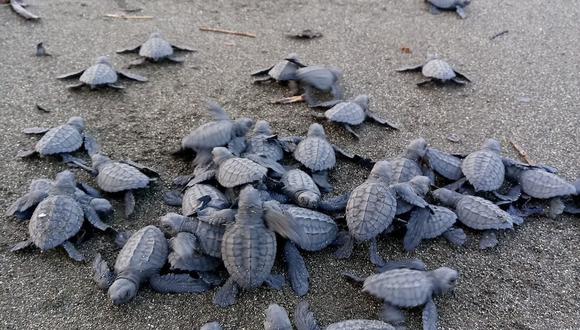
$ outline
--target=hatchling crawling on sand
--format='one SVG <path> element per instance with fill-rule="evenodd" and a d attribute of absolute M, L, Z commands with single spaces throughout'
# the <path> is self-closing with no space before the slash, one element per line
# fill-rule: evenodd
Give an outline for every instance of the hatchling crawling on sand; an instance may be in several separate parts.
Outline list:
<path fill-rule="evenodd" d="M 251 74 L 255 78 L 254 83 L 261 83 L 265 82 L 274 81 L 280 83 L 286 83 L 294 80 L 296 76 L 296 71 L 300 68 L 306 67 L 299 59 L 297 54 L 291 53 L 286 56 L 285 59 L 272 66 L 268 68 L 262 69 Z"/>
<path fill-rule="evenodd" d="M 124 245 L 117 257 L 114 268 L 114 272 L 110 271 L 106 263 L 98 253 L 93 264 L 95 273 L 94 278 L 99 288 L 107 291 L 114 305 L 119 305 L 127 303 L 135 297 L 141 285 L 148 282 L 153 290 L 163 293 L 200 293 L 209 290 L 209 285 L 201 279 L 196 279 L 187 274 L 172 274 L 160 275 L 161 270 L 167 262 L 168 252 L 168 246 L 167 241 L 162 232 L 157 227 L 149 225 L 132 234 Z"/>
<path fill-rule="evenodd" d="M 463 85 L 471 81 L 466 77 L 452 68 L 450 64 L 436 56 L 430 56 L 425 63 L 418 65 L 400 68 L 396 71 L 401 72 L 411 72 L 420 71 L 427 80 L 417 83 L 418 86 L 423 86 L 432 83 L 443 83 L 452 82 L 458 85 Z"/>
<path fill-rule="evenodd" d="M 480 248 L 483 249 L 494 247 L 498 242 L 494 230 L 509 229 L 513 228 L 514 224 L 518 225 L 523 223 L 523 219 L 517 216 L 511 215 L 493 203 L 483 198 L 474 196 L 464 195 L 444 188 L 440 188 L 432 192 L 432 197 L 444 205 L 454 209 L 458 220 L 468 227 L 473 229 L 486 231 L 483 236 L 480 242 Z"/>
<path fill-rule="evenodd" d="M 384 304 L 381 318 L 396 326 L 404 326 L 405 317 L 400 308 L 410 308 L 423 306 L 423 329 L 437 330 L 438 316 L 437 309 L 432 297 L 445 294 L 453 290 L 460 274 L 456 271 L 445 266 L 432 271 L 427 271 L 425 265 L 416 259 L 408 261 L 397 261 L 386 264 L 382 273 L 372 275 L 364 279 L 345 274 L 346 277 L 357 282 L 363 282 L 363 291 L 383 300 Z"/>
<path fill-rule="evenodd" d="M 175 51 L 179 51 L 196 52 L 196 50 L 186 47 L 174 45 L 165 40 L 160 32 L 153 32 L 143 44 L 132 48 L 124 49 L 117 51 L 117 53 L 137 53 L 141 58 L 131 63 L 130 66 L 136 66 L 144 64 L 148 61 L 155 62 L 160 62 L 165 60 L 178 63 L 182 63 L 183 59 L 176 56 Z"/>
<path fill-rule="evenodd" d="M 398 129 L 398 127 L 386 120 L 381 118 L 377 115 L 369 110 L 369 97 L 366 95 L 360 95 L 349 101 L 335 100 L 313 105 L 312 107 L 330 108 L 323 113 L 325 114 L 313 113 L 314 117 L 325 118 L 334 123 L 342 124 L 345 129 L 358 139 L 358 135 L 351 126 L 356 126 L 362 124 L 366 119 L 370 119 L 380 124 L 394 129 Z"/>
<path fill-rule="evenodd" d="M 259 191 L 249 185 L 241 190 L 239 198 L 239 206 L 235 222 L 226 228 L 221 247 L 222 258 L 230 276 L 224 285 L 214 296 L 214 304 L 223 307 L 234 304 L 238 288 L 247 289 L 252 289 L 265 284 L 275 288 L 281 288 L 285 279 L 281 276 L 272 275 L 271 271 L 276 257 L 276 239 L 274 231 L 283 236 L 289 238 L 293 241 L 299 241 L 303 235 L 303 230 L 289 219 L 288 216 L 270 208 L 262 202 Z M 268 212 L 264 212 L 265 208 Z"/>
<path fill-rule="evenodd" d="M 79 232 L 84 222 L 85 218 L 90 222 L 92 226 L 102 231 L 112 228 L 110 226 L 102 222 L 95 210 L 90 204 L 85 203 L 81 203 L 76 199 L 75 194 L 76 184 L 74 174 L 69 171 L 64 171 L 57 174 L 55 181 L 47 197 L 40 202 L 34 211 L 28 225 L 30 239 L 17 244 L 10 250 L 17 251 L 33 245 L 44 251 L 62 246 L 70 257 L 77 261 L 83 261 L 84 257 L 74 246 L 69 240 Z"/>
<path fill-rule="evenodd" d="M 212 150 L 213 161 L 217 166 L 215 173 L 215 177 L 220 185 L 226 188 L 232 188 L 244 185 L 245 184 L 263 182 L 268 172 L 267 168 L 249 159 L 234 156 L 226 147 L 217 147 Z M 211 176 L 206 176 L 207 180 L 211 178 Z"/>
<path fill-rule="evenodd" d="M 67 86 L 70 89 L 78 89 L 86 85 L 93 89 L 101 87 L 109 87 L 117 89 L 123 89 L 124 87 L 117 84 L 119 77 L 120 76 L 124 78 L 141 82 L 146 82 L 148 78 L 123 70 L 115 69 L 107 56 L 102 56 L 97 58 L 95 64 L 86 69 L 75 72 L 68 73 L 58 76 L 57 79 L 79 78 L 79 83 Z"/>
<path fill-rule="evenodd" d="M 456 11 L 460 18 L 464 19 L 466 16 L 465 8 L 471 3 L 471 0 L 426 0 L 430 8 L 430 12 L 433 14 L 440 14 L 441 10 L 450 11 Z"/>
<path fill-rule="evenodd" d="M 462 161 L 461 168 L 463 173 L 468 181 L 475 189 L 475 191 L 494 191 L 500 188 L 504 180 L 505 168 L 501 156 L 501 145 L 498 140 L 491 139 L 487 139 L 483 144 L 480 150 L 471 153 Z"/>
<path fill-rule="evenodd" d="M 427 148 L 427 141 L 421 137 L 410 142 L 406 148 L 405 152 L 400 156 L 388 161 L 391 163 L 393 173 L 392 180 L 393 183 L 397 183 L 410 181 L 414 177 L 423 175 L 423 170 L 421 164 L 421 160 L 425 155 Z"/>

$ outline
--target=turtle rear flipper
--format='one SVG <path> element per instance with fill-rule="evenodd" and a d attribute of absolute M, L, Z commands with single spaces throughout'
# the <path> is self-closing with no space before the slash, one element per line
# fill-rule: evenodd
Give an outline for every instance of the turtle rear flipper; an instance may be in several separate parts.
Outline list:
<path fill-rule="evenodd" d="M 294 322 L 297 330 L 320 330 L 320 327 L 318 325 L 313 313 L 310 311 L 308 302 L 302 300 L 297 306 L 295 310 L 294 317 Z"/>
<path fill-rule="evenodd" d="M 169 274 L 163 275 L 155 274 L 149 280 L 149 286 L 155 291 L 161 293 L 202 293 L 207 291 L 211 288 L 206 282 L 200 279 L 196 279 L 187 274 Z"/>
<path fill-rule="evenodd" d="M 135 53 L 139 52 L 140 49 L 142 45 L 138 45 L 138 46 L 131 48 L 127 48 L 118 50 L 115 52 L 119 54 L 130 53 Z"/>
<path fill-rule="evenodd" d="M 128 66 L 127 64 L 127 69 L 128 69 L 139 66 L 143 65 L 147 63 L 147 58 L 140 58 L 130 62 Z"/>
<path fill-rule="evenodd" d="M 102 194 L 95 188 L 83 182 L 81 182 L 77 184 L 77 187 L 91 197 L 96 198 L 102 198 Z"/>
<path fill-rule="evenodd" d="M 466 11 L 465 13 L 465 8 L 460 6 L 457 6 L 456 8 L 456 12 L 461 19 L 465 19 L 467 16 Z"/>
<path fill-rule="evenodd" d="M 438 316 L 437 308 L 432 298 L 429 298 L 423 309 L 422 315 L 423 329 L 426 330 L 437 330 Z"/>
<path fill-rule="evenodd" d="M 361 285 L 363 284 L 366 278 L 364 277 L 359 276 L 351 272 L 344 272 L 340 274 L 347 280 L 351 282 L 356 284 Z"/>
<path fill-rule="evenodd" d="M 284 287 L 285 280 L 284 276 L 280 274 L 270 274 L 263 283 L 276 290 L 280 290 Z"/>
<path fill-rule="evenodd" d="M 27 248 L 32 246 L 33 244 L 34 243 L 30 240 L 26 240 L 21 242 L 20 242 L 11 247 L 10 251 L 13 252 L 19 251 Z"/>
<path fill-rule="evenodd" d="M 429 80 L 425 80 L 416 84 L 418 87 L 422 87 L 433 83 L 436 82 L 432 79 L 427 79 Z"/>
<path fill-rule="evenodd" d="M 133 215 L 135 207 L 136 204 L 134 195 L 132 191 L 131 190 L 127 190 L 124 195 L 124 196 L 125 209 L 124 214 L 127 219 L 132 213 Z"/>
<path fill-rule="evenodd" d="M 354 130 L 351 126 L 347 124 L 343 124 L 342 126 L 352 135 L 358 140 L 360 140 L 360 137 Z"/>
<path fill-rule="evenodd" d="M 125 77 L 127 79 L 133 80 L 141 82 L 145 82 L 149 80 L 147 78 L 137 74 L 123 70 L 117 70 L 117 73 L 121 76 Z"/>
<path fill-rule="evenodd" d="M 123 160 L 119 163 L 123 163 L 131 166 L 136 168 L 140 171 L 146 175 L 150 177 L 159 177 L 160 175 L 157 171 L 147 166 L 131 160 Z"/>
<path fill-rule="evenodd" d="M 382 118 L 375 113 L 370 111 L 366 111 L 368 112 L 366 113 L 368 118 L 376 122 L 381 125 L 389 127 L 396 130 L 400 130 L 399 129 L 398 125 L 394 124 L 391 122 L 383 118 Z"/>
<path fill-rule="evenodd" d="M 296 246 L 290 241 L 286 241 L 284 248 L 284 257 L 286 261 L 288 273 L 289 280 L 293 290 L 298 296 L 303 296 L 308 292 L 309 288 L 309 274 L 304 260 Z"/>
<path fill-rule="evenodd" d="M 320 108 L 329 109 L 342 102 L 344 102 L 344 100 L 336 99 L 334 100 L 325 101 L 309 105 L 310 108 Z"/>
<path fill-rule="evenodd" d="M 66 88 L 72 90 L 76 90 L 80 89 L 85 86 L 86 86 L 86 84 L 82 82 L 79 82 L 79 83 L 67 85 Z"/>
<path fill-rule="evenodd" d="M 330 92 L 334 99 L 338 100 L 342 100 L 344 96 L 344 90 L 341 85 L 337 82 L 331 86 L 331 90 Z"/>
<path fill-rule="evenodd" d="M 380 267 L 384 266 L 385 262 L 383 258 L 378 254 L 378 249 L 377 244 L 376 237 L 375 237 L 371 239 L 370 244 L 369 252 L 370 254 L 370 260 L 375 266 Z"/>
<path fill-rule="evenodd" d="M 81 254 L 71 242 L 67 241 L 65 241 L 62 245 L 62 246 L 67 253 L 70 258 L 76 261 L 81 262 L 85 261 L 85 257 Z"/>
<path fill-rule="evenodd" d="M 442 12 L 439 8 L 432 4 L 428 4 L 429 6 L 429 12 L 434 15 L 438 15 L 442 13 Z"/>
<path fill-rule="evenodd" d="M 378 318 L 393 325 L 396 327 L 403 327 L 405 323 L 405 316 L 404 312 L 400 309 L 386 302 L 385 302 L 381 311 Z"/>
<path fill-rule="evenodd" d="M 103 290 L 107 290 L 110 287 L 114 280 L 114 274 L 110 270 L 107 262 L 103 260 L 101 255 L 98 252 L 93 262 L 93 268 L 94 272 L 93 277 L 98 287 Z"/>
<path fill-rule="evenodd" d="M 57 79 L 65 79 L 78 78 L 84 73 L 86 69 L 82 69 L 82 70 L 74 72 L 71 72 L 60 75 L 55 78 Z"/>
<path fill-rule="evenodd" d="M 334 252 L 334 256 L 338 259 L 349 259 L 352 254 L 354 247 L 354 239 L 351 235 L 347 234 L 345 237 L 343 244 Z"/>
<path fill-rule="evenodd" d="M 230 277 L 226 282 L 215 294 L 213 299 L 213 303 L 218 306 L 223 308 L 235 304 L 236 300 L 236 296 L 238 292 L 238 286 L 232 278 Z"/>

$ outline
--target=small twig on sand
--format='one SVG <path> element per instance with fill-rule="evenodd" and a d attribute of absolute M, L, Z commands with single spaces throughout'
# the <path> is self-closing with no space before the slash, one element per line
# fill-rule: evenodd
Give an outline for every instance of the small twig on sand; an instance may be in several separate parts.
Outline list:
<path fill-rule="evenodd" d="M 113 18 L 126 19 L 130 19 L 143 20 L 152 19 L 155 17 L 151 16 L 132 16 L 124 14 L 106 14 L 105 17 Z"/>
<path fill-rule="evenodd" d="M 509 140 L 510 143 L 513 147 L 524 160 L 528 165 L 534 165 L 534 163 L 529 157 L 526 151 L 520 146 L 513 141 L 511 140 Z"/>
<path fill-rule="evenodd" d="M 233 35 L 243 36 L 247 37 L 256 38 L 256 35 L 252 33 L 242 32 L 227 30 L 220 29 L 207 27 L 200 27 L 199 29 L 200 31 L 221 33 Z"/>
<path fill-rule="evenodd" d="M 493 40 L 499 37 L 509 33 L 509 30 L 506 30 L 502 31 L 496 34 L 489 38 L 491 39 L 489 40 Z"/>

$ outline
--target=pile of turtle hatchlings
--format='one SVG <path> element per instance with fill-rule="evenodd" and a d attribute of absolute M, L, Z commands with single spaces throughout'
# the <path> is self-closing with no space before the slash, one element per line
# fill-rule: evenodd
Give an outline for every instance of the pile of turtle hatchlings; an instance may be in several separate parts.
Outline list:
<path fill-rule="evenodd" d="M 557 175 L 557 170 L 548 166 L 530 165 L 501 156 L 501 144 L 492 138 L 484 141 L 480 148 L 464 155 L 454 155 L 432 147 L 422 137 L 409 142 L 405 152 L 396 158 L 374 161 L 351 153 L 329 142 L 321 124 L 313 123 L 304 136 L 278 136 L 266 121 L 246 118 L 232 119 L 216 102 L 209 102 L 208 112 L 214 119 L 192 130 L 182 141 L 181 148 L 174 155 L 192 160 L 192 173 L 174 178 L 175 189 L 164 195 L 165 203 L 182 208 L 180 213 L 168 213 L 155 225 L 149 225 L 133 233 L 119 232 L 102 220 L 115 211 L 105 196 L 123 196 L 125 217 L 131 216 L 135 206 L 133 190 L 147 188 L 159 176 L 154 170 L 132 161 L 113 160 L 101 153 L 99 143 L 87 132 L 83 118 L 73 116 L 63 125 L 52 128 L 28 128 L 23 133 L 43 135 L 33 148 L 19 153 L 19 157 L 58 156 L 71 167 L 89 171 L 96 179 L 97 189 L 76 180 L 73 172 L 66 170 L 57 174 L 54 180 L 43 178 L 31 181 L 28 192 L 14 202 L 6 214 L 28 223 L 30 239 L 13 246 L 13 252 L 33 246 L 43 251 L 61 247 L 76 261 L 86 260 L 71 242 L 82 230 L 85 218 L 94 229 L 111 234 L 120 249 L 112 271 L 99 253 L 94 260 L 94 279 L 116 305 L 130 302 L 144 282 L 160 293 L 200 293 L 215 289 L 214 304 L 223 307 L 233 305 L 240 290 L 253 290 L 265 285 L 280 290 L 287 280 L 297 295 L 304 296 L 309 290 L 308 268 L 299 251 L 334 249 L 336 258 L 349 258 L 356 244 L 368 241 L 370 261 L 377 266 L 378 273 L 365 278 L 344 272 L 345 279 L 362 284 L 363 291 L 385 301 L 379 320 L 350 320 L 329 325 L 325 329 L 393 329 L 404 324 L 404 315 L 400 309 L 424 306 L 423 321 L 425 329 L 436 329 L 437 311 L 432 298 L 454 289 L 459 271 L 444 267 L 429 271 L 420 260 L 384 261 L 377 249 L 377 239 L 395 231 L 404 231 L 403 248 L 411 252 L 424 240 L 442 236 L 452 244 L 462 245 L 468 240 L 464 229 L 484 231 L 479 248 L 486 249 L 498 244 L 495 232 L 521 226 L 529 215 L 540 214 L 554 217 L 562 213 L 579 214 L 579 183 L 571 184 Z M 342 71 L 333 67 L 303 64 L 295 54 L 290 54 L 279 63 L 253 74 L 256 83 L 274 82 L 289 86 L 297 95 L 277 101 L 281 103 L 304 101 L 312 108 L 327 108 L 322 117 L 341 125 L 358 139 L 352 126 L 360 125 L 368 118 L 395 130 L 397 126 L 369 111 L 369 98 L 365 94 L 345 101 L 340 83 Z M 64 75 L 58 78 L 81 77 L 73 89 L 83 86 L 123 88 L 116 83 L 119 75 L 139 81 L 147 79 L 127 71 L 114 69 L 107 57 L 99 57 L 96 64 L 85 70 Z M 348 193 L 332 197 L 325 195 L 332 191 L 329 176 L 338 158 L 371 168 L 368 179 Z M 131 65 L 140 65 L 147 59 L 180 62 L 173 50 L 192 50 L 171 45 L 158 33 L 153 33 L 144 45 L 123 51 L 138 51 L 142 59 Z M 427 80 L 418 84 L 449 82 L 463 84 L 470 81 L 441 59 L 431 57 L 425 64 L 401 70 L 421 70 Z M 266 310 L 265 329 L 290 329 L 292 325 L 285 310 L 275 303 Z M 297 306 L 294 323 L 298 329 L 320 329 L 306 301 Z M 286 265 L 286 276 L 271 272 L 278 254 Z M 71 154 L 85 149 L 91 160 L 91 166 Z M 216 322 L 205 325 L 202 329 L 221 329 Z M 282 254 L 277 253 L 277 242 L 284 242 Z M 319 101 L 320 94 L 326 94 L 326 100 Z"/>

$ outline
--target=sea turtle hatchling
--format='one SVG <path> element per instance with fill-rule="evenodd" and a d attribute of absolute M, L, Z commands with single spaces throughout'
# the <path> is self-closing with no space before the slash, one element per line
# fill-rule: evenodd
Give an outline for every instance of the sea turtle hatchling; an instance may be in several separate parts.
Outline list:
<path fill-rule="evenodd" d="M 505 168 L 501 156 L 501 145 L 498 140 L 488 139 L 482 145 L 480 150 L 470 153 L 463 161 L 461 167 L 463 173 L 471 185 L 474 187 L 475 191 L 494 191 L 500 188 L 504 182 Z"/>
<path fill-rule="evenodd" d="M 231 188 L 240 186 L 248 183 L 261 182 L 265 179 L 268 172 L 267 168 L 249 159 L 236 157 L 226 148 L 222 147 L 215 147 L 212 152 L 214 163 L 218 166 L 216 174 L 216 179 L 220 185 L 226 188 Z"/>
<path fill-rule="evenodd" d="M 245 289 L 252 289 L 267 284 L 275 288 L 281 288 L 284 282 L 283 276 L 272 276 L 271 272 L 276 256 L 276 239 L 275 232 L 294 241 L 299 241 L 300 237 L 304 236 L 302 228 L 291 221 L 288 216 L 268 207 L 261 199 L 259 191 L 248 185 L 240 191 L 236 221 L 231 225 L 227 227 L 223 237 L 221 251 L 224 264 L 230 276 L 224 285 L 214 296 L 214 304 L 223 307 L 234 304 L 238 287 Z M 268 210 L 265 214 L 264 209 Z"/>
<path fill-rule="evenodd" d="M 299 85 L 304 89 L 304 93 L 302 95 L 284 98 L 276 101 L 273 103 L 290 103 L 306 101 L 310 106 L 319 103 L 320 103 L 313 95 L 317 92 L 329 93 L 335 101 L 343 98 L 343 89 L 340 84 L 341 79 L 343 74 L 341 69 L 334 67 L 319 65 L 313 65 L 300 68 L 295 72 L 294 78 L 290 79 L 297 81 Z"/>
<path fill-rule="evenodd" d="M 296 71 L 300 68 L 306 67 L 299 59 L 297 54 L 293 53 L 287 55 L 284 59 L 273 66 L 263 69 L 256 71 L 250 75 L 255 78 L 254 83 L 261 83 L 265 82 L 274 81 L 280 83 L 285 83 L 290 82 L 295 79 Z"/>
<path fill-rule="evenodd" d="M 410 181 L 414 177 L 423 175 L 423 170 L 421 166 L 421 160 L 425 155 L 427 148 L 427 141 L 421 137 L 410 142 L 406 148 L 405 152 L 400 156 L 393 159 L 389 160 L 392 166 L 393 173 L 392 182 L 394 183 L 398 183 Z"/>
<path fill-rule="evenodd" d="M 412 251 L 425 239 L 431 239 L 442 236 L 455 245 L 463 245 L 466 240 L 466 235 L 462 229 L 453 227 L 456 221 L 457 216 L 453 211 L 441 206 L 430 205 L 430 209 L 424 208 L 417 208 L 411 212 L 406 228 L 406 233 L 404 239 L 404 248 L 408 251 Z"/>
<path fill-rule="evenodd" d="M 351 134 L 358 139 L 361 137 L 353 130 L 352 126 L 356 126 L 362 124 L 366 119 L 370 119 L 380 124 L 394 129 L 398 129 L 398 127 L 386 120 L 381 118 L 376 114 L 369 110 L 369 97 L 366 95 L 360 95 L 355 98 L 347 101 L 337 100 L 319 103 L 313 106 L 314 107 L 330 108 L 322 114 L 314 112 L 313 116 L 321 118 L 325 118 L 330 121 L 340 124 Z"/>
<path fill-rule="evenodd" d="M 463 19 L 466 18 L 466 14 L 465 9 L 471 2 L 471 0 L 426 0 L 430 8 L 430 12 L 433 14 L 440 14 L 441 10 L 452 11 L 456 11 L 459 17 Z"/>
<path fill-rule="evenodd" d="M 547 199 L 577 194 L 576 187 L 557 175 L 540 168 L 510 165 L 512 166 L 505 166 L 506 172 L 505 176 L 510 180 L 518 182 L 524 193 L 534 198 L 543 199 Z"/>
<path fill-rule="evenodd" d="M 523 219 L 519 217 L 511 215 L 493 203 L 481 197 L 465 195 L 443 188 L 440 188 L 432 192 L 432 197 L 444 205 L 454 209 L 458 220 L 465 225 L 473 229 L 487 231 L 480 242 L 480 249 L 490 248 L 497 245 L 497 239 L 493 230 L 508 229 L 512 229 L 514 224 L 518 225 L 522 223 Z"/>
<path fill-rule="evenodd" d="M 41 156 L 51 156 L 60 155 L 66 163 L 75 160 L 78 162 L 83 162 L 71 156 L 70 153 L 78 150 L 84 145 L 92 138 L 85 131 L 85 122 L 83 118 L 74 116 L 68 119 L 66 124 L 51 128 L 37 127 L 32 127 L 22 130 L 26 134 L 40 134 L 44 136 L 35 144 L 34 148 L 27 150 L 22 150 L 18 152 L 18 157 L 24 158 L 37 154 Z"/>
<path fill-rule="evenodd" d="M 112 227 L 102 222 L 95 210 L 88 204 L 79 202 L 75 196 L 76 183 L 74 174 L 69 171 L 64 171 L 57 174 L 55 181 L 47 197 L 40 202 L 34 211 L 28 225 L 30 239 L 16 244 L 10 251 L 17 251 L 33 245 L 44 251 L 62 246 L 70 257 L 76 261 L 83 261 L 84 257 L 74 246 L 69 240 L 79 232 L 84 222 L 85 217 L 95 228 L 104 231 Z"/>
<path fill-rule="evenodd" d="M 79 78 L 79 83 L 67 86 L 70 89 L 77 89 L 86 85 L 93 89 L 100 87 L 111 87 L 117 89 L 123 89 L 124 87 L 117 84 L 119 76 L 140 82 L 146 82 L 148 78 L 123 70 L 115 69 L 107 56 L 102 56 L 97 58 L 95 64 L 86 69 L 61 75 L 56 78 L 59 79 Z"/>
<path fill-rule="evenodd" d="M 283 159 L 285 150 L 282 143 L 277 139 L 277 135 L 274 135 L 268 122 L 263 120 L 258 120 L 255 124 L 252 137 L 247 138 L 247 146 L 244 154 L 253 154 L 265 157 L 274 161 L 279 161 Z"/>
<path fill-rule="evenodd" d="M 428 79 L 418 83 L 417 86 L 423 86 L 435 82 L 441 83 L 452 82 L 459 85 L 463 85 L 471 81 L 462 74 L 456 71 L 445 61 L 435 56 L 430 56 L 424 64 L 407 67 L 404 67 L 397 70 L 399 72 L 410 72 L 421 71 L 422 75 Z"/>
<path fill-rule="evenodd" d="M 102 258 L 100 254 L 96 256 L 93 264 L 94 270 L 94 278 L 99 288 L 107 291 L 114 305 L 126 304 L 135 297 L 140 286 L 144 283 L 148 283 L 153 290 L 163 293 L 200 293 L 209 290 L 209 285 L 201 279 L 194 279 L 188 274 L 172 274 L 160 275 L 161 270 L 167 262 L 168 252 L 168 243 L 162 232 L 157 227 L 150 225 L 142 228 L 129 237 L 117 257 L 114 267 L 114 272 L 110 271 L 106 262 Z"/>
<path fill-rule="evenodd" d="M 132 48 L 124 49 L 117 51 L 117 53 L 138 53 L 141 58 L 131 63 L 129 67 L 142 65 L 148 61 L 155 62 L 160 62 L 165 60 L 177 63 L 182 63 L 183 59 L 176 56 L 175 53 L 176 50 L 181 51 L 196 52 L 197 50 L 186 47 L 174 45 L 165 40 L 160 32 L 153 32 L 143 44 Z"/>
<path fill-rule="evenodd" d="M 314 209 L 318 208 L 321 197 L 321 193 L 318 187 L 312 178 L 305 172 L 299 169 L 294 169 L 286 172 L 281 178 L 282 190 L 289 198 L 299 206 Z"/>

